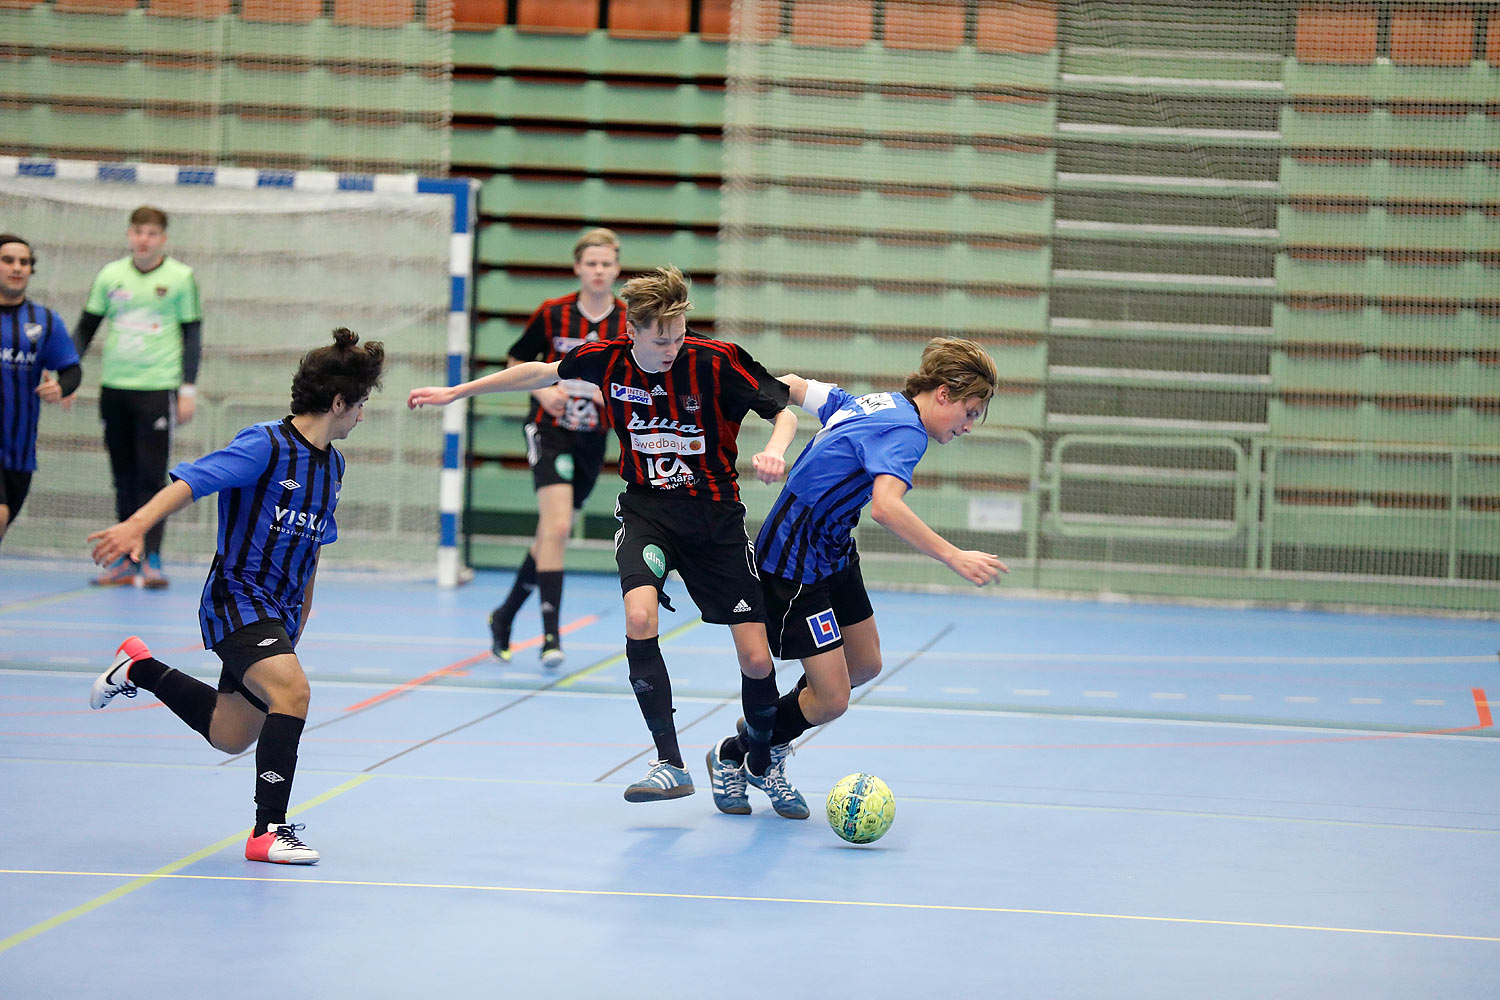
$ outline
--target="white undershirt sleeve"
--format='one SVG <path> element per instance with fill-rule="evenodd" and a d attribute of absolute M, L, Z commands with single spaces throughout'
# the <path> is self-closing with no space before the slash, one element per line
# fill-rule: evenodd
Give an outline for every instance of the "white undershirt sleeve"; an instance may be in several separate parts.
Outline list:
<path fill-rule="evenodd" d="M 799 405 L 806 411 L 816 416 L 826 402 L 834 385 L 813 380 L 807 379 L 803 402 Z"/>

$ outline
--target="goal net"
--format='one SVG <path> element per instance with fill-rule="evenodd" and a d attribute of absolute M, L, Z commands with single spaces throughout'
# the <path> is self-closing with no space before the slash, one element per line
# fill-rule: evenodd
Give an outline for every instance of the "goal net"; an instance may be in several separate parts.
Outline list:
<path fill-rule="evenodd" d="M 0 177 L 0 215 L 7 229 L 31 240 L 39 263 L 27 297 L 57 310 L 72 329 L 100 266 L 128 254 L 124 240 L 128 214 L 140 204 L 155 205 L 169 216 L 167 253 L 194 268 L 203 301 L 203 348 L 197 414 L 174 433 L 171 462 L 193 459 L 228 443 L 239 428 L 288 414 L 291 378 L 305 351 L 332 343 L 331 330 L 347 325 L 365 342 L 383 341 L 387 358 L 383 384 L 366 405 L 364 423 L 338 446 L 349 461 L 338 511 L 339 541 L 326 550 L 323 565 L 398 567 L 430 574 L 435 564 L 439 534 L 439 474 L 444 443 L 440 410 L 407 411 L 404 393 L 410 386 L 445 382 L 453 202 L 447 196 L 410 193 L 414 178 L 368 179 L 376 190 L 336 191 L 254 186 L 256 172 L 219 171 L 194 184 L 118 183 L 19 176 Z M 44 407 L 38 443 L 38 468 L 26 506 L 4 540 L 8 555 L 86 556 L 85 535 L 115 521 L 113 487 L 98 414 L 99 368 L 105 325 L 83 358 L 84 380 L 71 408 Z M 216 544 L 217 502 L 208 499 L 172 516 L 163 549 L 167 562 L 210 559 Z M 336 175 L 284 175 L 289 186 L 310 176 L 333 188 Z M 154 168 L 154 175 L 177 178 L 177 168 Z"/>

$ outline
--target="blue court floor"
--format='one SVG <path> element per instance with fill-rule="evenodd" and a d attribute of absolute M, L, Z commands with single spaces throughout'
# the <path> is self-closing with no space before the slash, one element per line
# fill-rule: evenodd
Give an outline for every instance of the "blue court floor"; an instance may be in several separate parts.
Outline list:
<path fill-rule="evenodd" d="M 219 663 L 201 648 L 195 614 L 202 568 L 179 567 L 167 592 L 86 588 L 89 567 L 0 559 L 0 998 L 529 997 L 691 998 L 842 997 L 1188 998 L 1492 998 L 1500 994 L 1500 759 L 1489 698 L 1500 689 L 1500 621 L 1049 600 L 1005 595 L 873 594 L 887 667 L 843 718 L 802 738 L 788 770 L 815 809 L 810 821 L 780 820 L 760 796 L 746 818 L 714 811 L 702 757 L 738 717 L 739 681 L 727 629 L 664 613 L 662 646 L 674 679 L 682 744 L 699 793 L 673 802 L 629 805 L 619 795 L 652 755 L 626 676 L 618 586 L 611 576 L 569 575 L 564 603 L 566 663 L 556 672 L 539 668 L 535 603 L 516 620 L 521 649 L 509 665 L 489 658 L 485 614 L 509 586 L 509 574 L 486 573 L 456 592 L 374 576 L 326 574 L 300 653 L 314 687 L 292 803 L 323 863 L 293 869 L 244 861 L 255 757 L 218 754 L 148 695 L 90 712 L 88 686 L 125 635 L 140 634 L 161 660 L 212 681 Z M 897 795 L 897 822 L 884 840 L 862 848 L 839 842 L 819 815 L 829 787 L 856 770 L 880 774 Z M 783 691 L 799 676 L 791 664 L 778 668 Z"/>

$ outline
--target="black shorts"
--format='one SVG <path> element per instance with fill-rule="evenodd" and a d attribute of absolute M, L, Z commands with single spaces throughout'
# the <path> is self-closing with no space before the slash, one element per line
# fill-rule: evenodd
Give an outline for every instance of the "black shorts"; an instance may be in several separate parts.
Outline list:
<path fill-rule="evenodd" d="M 741 503 L 625 492 L 617 499 L 616 516 L 622 523 L 615 536 L 616 558 L 623 594 L 642 586 L 653 586 L 660 592 L 668 572 L 676 568 L 705 623 L 730 625 L 765 621 L 761 588 L 756 574 L 754 547 L 744 528 L 745 509 Z"/>
<path fill-rule="evenodd" d="M 223 663 L 217 690 L 224 693 L 239 693 L 253 706 L 263 712 L 268 712 L 268 706 L 245 686 L 243 678 L 247 670 L 256 663 L 273 656 L 294 653 L 294 646 L 280 620 L 266 619 L 249 624 L 226 636 L 212 649 Z"/>
<path fill-rule="evenodd" d="M 580 510 L 595 486 L 603 459 L 607 438 L 605 432 L 577 432 L 564 429 L 553 424 L 533 423 L 525 424 L 528 462 L 532 471 L 534 488 L 567 483 L 573 486 L 573 509 Z"/>
<path fill-rule="evenodd" d="M 3 468 L 0 472 L 0 504 L 9 508 L 9 521 L 14 522 L 24 504 L 34 473 Z"/>
<path fill-rule="evenodd" d="M 856 555 L 848 565 L 826 579 L 805 584 L 761 572 L 761 581 L 766 601 L 768 642 L 773 656 L 783 660 L 797 660 L 839 648 L 844 644 L 841 629 L 868 620 L 873 614 Z"/>

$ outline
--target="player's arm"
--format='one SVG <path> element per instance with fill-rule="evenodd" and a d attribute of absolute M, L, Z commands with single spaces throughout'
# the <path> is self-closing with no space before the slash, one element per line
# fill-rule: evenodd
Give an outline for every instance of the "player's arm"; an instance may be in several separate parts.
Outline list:
<path fill-rule="evenodd" d="M 139 561 L 144 551 L 144 535 L 154 526 L 193 501 L 192 489 L 187 482 L 178 478 L 162 489 L 150 500 L 127 519 L 109 528 L 90 534 L 86 540 L 95 543 L 92 552 L 93 560 L 100 565 L 108 565 L 124 555 L 129 555 L 134 561 Z"/>
<path fill-rule="evenodd" d="M 545 363 L 532 361 L 524 362 L 456 386 L 431 386 L 412 389 L 408 397 L 408 408 L 414 409 L 427 405 L 447 405 L 459 399 L 482 394 L 527 391 L 555 384 L 559 380 L 558 369 L 559 362 Z"/>
<path fill-rule="evenodd" d="M 791 373 L 779 377 L 777 379 L 788 386 L 790 402 L 817 416 L 828 400 L 831 390 L 835 388 L 833 384 L 805 378 Z"/>
<path fill-rule="evenodd" d="M 784 457 L 786 449 L 794 438 L 798 422 L 796 415 L 791 409 L 783 408 L 774 416 L 771 436 L 763 450 L 752 458 L 752 466 L 757 476 L 762 482 L 769 483 L 775 482 L 784 474 L 786 465 Z"/>
<path fill-rule="evenodd" d="M 300 615 L 298 621 L 297 634 L 291 637 L 293 644 L 299 639 L 310 619 L 318 565 L 321 555 L 320 551 L 316 554 L 312 569 L 305 592 Z"/>
<path fill-rule="evenodd" d="M 85 354 L 91 342 L 105 317 L 102 313 L 95 313 L 85 309 L 74 328 L 73 338 L 76 352 L 81 357 Z"/>
<path fill-rule="evenodd" d="M 179 425 L 188 423 L 195 413 L 197 389 L 196 382 L 201 363 L 202 345 L 202 325 L 201 320 L 182 321 L 181 328 L 183 347 L 183 379 L 177 393 L 177 421 Z"/>
<path fill-rule="evenodd" d="M 54 377 L 44 377 L 35 391 L 43 403 L 57 403 L 73 394 L 81 383 L 82 375 L 81 365 L 75 363 L 57 371 Z"/>
<path fill-rule="evenodd" d="M 904 481 L 894 475 L 882 474 L 875 477 L 870 513 L 873 519 L 919 551 L 941 562 L 962 577 L 979 586 L 992 581 L 1002 572 L 1008 572 L 1008 568 L 996 555 L 970 550 L 961 550 L 926 525 L 903 500 L 908 487 Z"/>
<path fill-rule="evenodd" d="M 565 411 L 569 397 L 568 392 L 559 385 L 554 384 L 531 390 L 531 396 L 542 409 L 553 417 L 561 417 Z M 507 369 L 513 368 L 526 362 L 511 355 L 507 360 Z"/>

